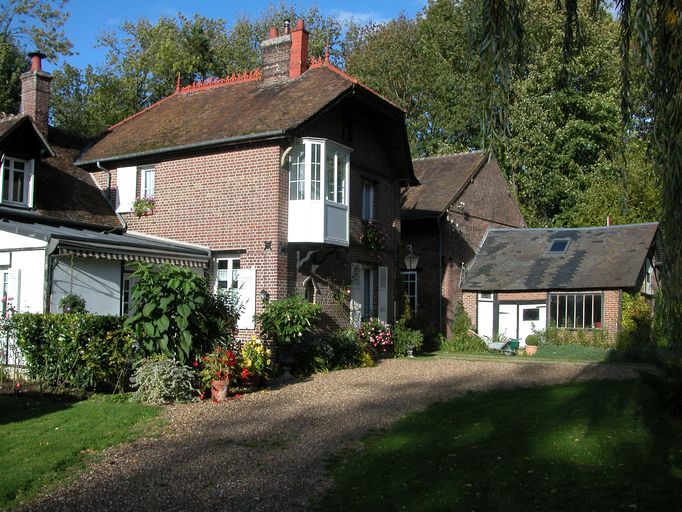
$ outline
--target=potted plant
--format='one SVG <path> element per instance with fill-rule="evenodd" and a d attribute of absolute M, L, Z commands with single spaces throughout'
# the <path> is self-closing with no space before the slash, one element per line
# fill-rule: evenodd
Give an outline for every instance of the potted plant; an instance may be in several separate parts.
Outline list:
<path fill-rule="evenodd" d="M 63 313 L 85 313 L 86 309 L 85 307 L 86 303 L 85 299 L 77 294 L 70 293 L 61 297 L 58 306 L 62 309 Z"/>
<path fill-rule="evenodd" d="M 155 199 L 152 197 L 140 197 L 134 201 L 132 207 L 133 211 L 138 218 L 142 216 L 152 214 L 155 207 Z"/>
<path fill-rule="evenodd" d="M 194 364 L 195 367 L 201 367 L 199 373 L 205 390 L 210 386 L 212 400 L 215 402 L 221 402 L 226 398 L 230 383 L 237 371 L 237 355 L 231 348 L 227 348 L 220 346 L 216 346 L 213 351 L 196 360 Z"/>
<path fill-rule="evenodd" d="M 532 334 L 527 336 L 525 340 L 525 355 L 533 355 L 538 352 L 538 347 L 540 336 L 537 334 Z"/>

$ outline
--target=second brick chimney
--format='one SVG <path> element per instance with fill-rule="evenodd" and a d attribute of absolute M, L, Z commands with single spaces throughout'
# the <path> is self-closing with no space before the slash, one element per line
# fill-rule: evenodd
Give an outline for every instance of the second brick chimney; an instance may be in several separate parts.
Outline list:
<path fill-rule="evenodd" d="M 273 27 L 269 32 L 269 39 L 261 43 L 262 55 L 262 81 L 263 87 L 285 82 L 290 79 L 298 77 L 308 69 L 308 41 L 309 35 L 304 26 L 304 21 L 299 19 L 294 30 L 290 30 L 289 20 L 285 22 L 283 34 L 279 35 L 277 29 Z"/>
<path fill-rule="evenodd" d="M 28 54 L 31 59 L 31 68 L 28 72 L 21 74 L 21 82 L 22 86 L 21 97 L 21 112 L 30 115 L 38 128 L 43 134 L 47 136 L 48 130 L 48 120 L 51 94 L 50 85 L 52 79 L 51 75 L 42 70 L 42 60 L 46 56 L 38 52 Z"/>

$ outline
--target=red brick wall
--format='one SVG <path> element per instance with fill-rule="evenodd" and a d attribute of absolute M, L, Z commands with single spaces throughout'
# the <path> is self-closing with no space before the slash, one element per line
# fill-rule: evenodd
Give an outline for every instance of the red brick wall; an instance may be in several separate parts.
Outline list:
<path fill-rule="evenodd" d="M 481 169 L 440 221 L 440 237 L 442 261 L 439 274 L 439 249 L 438 222 L 434 219 L 404 221 L 403 244 L 412 244 L 414 253 L 420 256 L 419 291 L 419 301 L 423 325 L 437 327 L 440 323 L 443 333 L 449 337 L 456 306 L 463 298 L 460 287 L 462 263 L 469 266 L 488 228 L 511 227 L 524 227 L 525 223 L 511 192 L 495 161 L 491 161 Z M 442 293 L 442 318 L 439 324 L 438 296 Z M 469 315 L 475 320 L 475 301 L 473 313 Z M 464 202 L 461 208 L 456 206 Z"/>
<path fill-rule="evenodd" d="M 21 96 L 21 112 L 27 114 L 32 117 L 40 131 L 46 136 L 48 132 L 48 117 L 50 105 L 50 100 L 51 90 L 50 85 L 52 78 L 49 74 L 41 71 L 30 71 L 21 75 L 22 91 Z"/>
<path fill-rule="evenodd" d="M 124 162 L 118 165 L 154 165 L 156 207 L 152 215 L 137 218 L 134 214 L 123 214 L 129 229 L 161 237 L 207 246 L 213 251 L 229 252 L 240 251 L 241 268 L 256 267 L 256 290 L 266 289 L 273 300 L 304 292 L 304 280 L 312 275 L 317 287 L 316 299 L 323 305 L 323 323 L 326 328 L 348 325 L 349 317 L 332 297 L 336 291 L 346 289 L 350 284 L 350 266 L 352 261 L 374 266 L 387 265 L 389 278 L 388 299 L 389 320 L 393 321 L 396 256 L 400 243 L 399 186 L 383 156 L 385 149 L 373 135 L 375 131 L 360 124 L 354 133 L 354 138 L 363 142 L 354 145 L 341 137 L 343 113 L 340 109 L 308 127 L 300 136 L 319 136 L 352 146 L 349 207 L 350 211 L 350 247 L 316 246 L 301 244 L 288 244 L 288 170 L 280 166 L 281 154 L 291 142 L 248 145 L 205 154 L 192 154 L 155 161 Z M 362 180 L 371 180 L 375 185 L 374 217 L 379 226 L 388 235 L 385 250 L 378 258 L 369 253 L 360 242 L 361 232 Z M 297 269 L 297 263 L 310 249 L 319 250 L 314 259 Z M 96 170 L 93 174 L 100 188 L 106 188 L 107 173 Z M 374 273 L 374 310 L 378 309 L 378 273 Z M 115 197 L 116 170 L 112 169 L 112 201 Z M 272 241 L 272 250 L 264 251 L 264 241 Z"/>

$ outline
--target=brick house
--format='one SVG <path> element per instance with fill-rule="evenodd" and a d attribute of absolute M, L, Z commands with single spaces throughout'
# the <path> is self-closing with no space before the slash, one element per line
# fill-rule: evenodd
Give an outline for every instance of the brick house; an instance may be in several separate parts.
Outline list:
<path fill-rule="evenodd" d="M 131 231 L 206 248 L 211 255 L 205 270 L 214 289 L 235 288 L 247 307 L 240 321 L 240 329 L 254 329 L 253 314 L 259 311 L 262 299 L 280 299 L 298 293 L 322 305 L 324 323 L 331 328 L 372 315 L 392 322 L 395 306 L 396 263 L 400 242 L 400 186 L 416 182 L 409 151 L 403 111 L 329 63 L 329 58 L 308 60 L 308 33 L 300 19 L 293 30 L 270 30 L 270 38 L 262 43 L 263 69 L 236 76 L 180 87 L 170 96 L 111 127 L 81 153 L 75 164 L 89 172 Z M 362 242 L 363 224 L 371 220 L 386 238 L 381 251 L 370 251 Z M 139 218 L 130 212 L 137 197 L 154 197 L 155 208 Z M 129 268 L 124 268 L 123 287 L 129 289 Z"/>
<path fill-rule="evenodd" d="M 658 223 L 598 227 L 551 229 L 493 229 L 488 232 L 475 259 L 466 272 L 462 285 L 465 307 L 479 333 L 491 337 L 498 334 L 523 340 L 535 330 L 542 330 L 549 326 L 578 331 L 600 329 L 611 338 L 620 330 L 622 298 L 623 292 L 640 292 L 651 299 L 657 287 L 657 245 Z"/>
<path fill-rule="evenodd" d="M 408 294 L 411 306 L 424 326 L 430 326 L 434 331 L 449 335 L 456 304 L 462 299 L 461 283 L 463 266 L 468 266 L 488 229 L 498 227 L 525 227 L 523 217 L 502 173 L 496 161 L 477 151 L 465 153 L 413 160 L 415 173 L 421 185 L 404 187 L 402 194 L 402 239 L 406 252 L 418 257 L 417 269 L 409 269 L 403 264 L 402 273 L 404 290 Z"/>

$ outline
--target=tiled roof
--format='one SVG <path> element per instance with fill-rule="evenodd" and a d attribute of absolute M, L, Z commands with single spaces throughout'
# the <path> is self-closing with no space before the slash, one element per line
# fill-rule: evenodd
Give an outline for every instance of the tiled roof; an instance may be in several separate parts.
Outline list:
<path fill-rule="evenodd" d="M 401 214 L 403 219 L 413 219 L 439 216 L 446 210 L 448 206 L 461 192 L 465 187 L 469 180 L 485 162 L 485 158 L 482 152 L 477 151 L 437 157 L 432 157 L 412 160 L 415 174 L 421 185 L 406 188 L 403 192 L 403 201 Z"/>
<path fill-rule="evenodd" d="M 463 290 L 487 291 L 632 289 L 637 286 L 641 271 L 648 253 L 654 243 L 658 227 L 657 223 L 565 229 L 494 229 L 489 231 L 471 266 L 467 271 L 462 286 Z M 547 254 L 552 242 L 558 239 L 569 240 L 565 253 Z"/>
<path fill-rule="evenodd" d="M 358 85 L 356 81 L 329 65 L 318 65 L 306 71 L 301 77 L 274 86 L 262 87 L 258 76 L 195 88 L 191 87 L 183 89 L 112 127 L 81 155 L 78 164 L 101 162 L 172 150 L 185 149 L 201 146 L 208 147 L 243 140 L 281 136 L 287 131 L 298 127 Z"/>
<path fill-rule="evenodd" d="M 118 228 L 123 227 L 116 214 L 95 183 L 90 173 L 74 165 L 74 160 L 79 154 L 85 143 L 81 138 L 68 135 L 57 129 L 50 128 L 49 138 L 50 144 L 57 156 L 42 159 L 36 172 L 35 195 L 35 205 L 38 213 L 48 218 Z"/>

